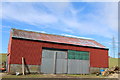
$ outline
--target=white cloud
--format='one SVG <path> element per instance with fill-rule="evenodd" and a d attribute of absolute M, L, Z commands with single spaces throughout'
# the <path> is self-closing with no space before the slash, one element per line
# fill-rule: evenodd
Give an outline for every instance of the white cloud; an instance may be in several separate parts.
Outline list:
<path fill-rule="evenodd" d="M 27 4 L 27 7 L 25 3 L 20 3 L 22 4 L 18 3 L 17 4 L 13 3 L 15 4 L 9 3 L 4 5 L 3 3 L 3 10 L 4 8 L 3 13 L 3 18 L 8 19 L 16 20 L 21 22 L 25 22 L 29 24 L 36 25 L 38 25 L 48 23 L 53 23 L 57 21 L 57 19 L 54 15 L 50 14 L 48 14 L 45 12 L 39 12 L 35 9 L 34 8 L 32 4 L 33 3 Z"/>
<path fill-rule="evenodd" d="M 67 24 L 71 30 L 73 30 L 75 33 L 87 35 L 89 34 L 90 35 L 97 35 L 111 38 L 111 34 L 112 35 L 114 34 L 110 31 L 109 31 L 108 27 L 104 27 L 103 25 L 103 27 L 98 24 L 86 22 L 85 23 L 81 23 L 76 21 L 69 20 L 71 21 L 67 20 L 66 20 L 65 24 Z"/>
<path fill-rule="evenodd" d="M 1 28 L 11 28 L 13 27 L 9 26 L 0 25 Z"/>
<path fill-rule="evenodd" d="M 78 38 L 87 39 L 94 40 L 92 38 L 80 37 L 72 35 L 66 34 L 61 34 L 61 35 L 69 37 Z"/>
<path fill-rule="evenodd" d="M 2 17 L 2 3 L 0 3 L 0 20 Z"/>
<path fill-rule="evenodd" d="M 64 31 L 67 32 L 72 33 L 76 33 L 72 30 L 67 28 L 63 28 Z"/>
<path fill-rule="evenodd" d="M 103 12 L 104 10 L 103 14 L 105 18 L 104 18 L 106 21 L 109 27 L 115 30 L 118 30 L 118 3 L 109 3 L 111 4 L 106 4 L 104 7 L 104 8 Z"/>
<path fill-rule="evenodd" d="M 118 26 L 117 27 L 118 23 L 118 13 L 117 8 L 118 10 L 117 3 L 104 3 L 104 5 L 101 5 L 98 7 L 102 8 L 97 10 L 97 7 L 95 11 L 97 12 L 94 13 L 88 13 L 84 15 L 81 15 L 81 18 L 82 16 L 84 20 L 86 18 L 91 20 L 87 21 L 83 21 L 85 20 L 81 21 L 83 20 L 79 21 L 76 19 L 78 19 L 77 15 L 76 17 L 73 17 L 73 19 L 66 19 L 68 18 L 63 19 L 64 23 L 68 25 L 69 27 L 77 32 L 81 33 L 82 34 L 91 34 L 98 35 L 111 38 L 113 35 L 116 36 L 117 36 Z"/>
<path fill-rule="evenodd" d="M 58 16 L 65 14 L 65 10 L 66 12 L 69 7 L 70 6 L 72 5 L 68 2 L 59 2 L 61 3 L 55 2 L 52 3 L 48 2 L 43 2 L 42 5 L 46 7 L 48 9 L 55 15 L 60 15 Z"/>
<path fill-rule="evenodd" d="M 31 31 L 43 33 L 47 33 L 45 31 L 41 31 L 35 30 L 28 29 L 24 29 L 24 30 Z"/>
<path fill-rule="evenodd" d="M 33 25 L 37 26 L 46 25 L 48 25 L 50 29 L 51 28 L 64 31 L 67 32 L 79 34 L 90 35 L 97 35 L 111 38 L 111 35 L 116 35 L 117 29 L 117 8 L 116 4 L 118 3 L 105 3 L 97 6 L 95 7 L 99 7 L 99 9 L 95 8 L 97 9 L 93 10 L 91 8 L 90 12 L 86 13 L 87 14 L 82 14 L 82 13 L 85 9 L 85 8 L 81 6 L 80 8 L 74 8 L 74 7 L 71 2 L 70 4 L 69 2 L 65 3 L 63 2 L 59 3 L 53 2 L 55 3 L 36 3 L 40 6 L 36 8 L 35 6 L 38 6 L 34 3 L 7 3 L 3 4 L 3 18 L 7 20 L 14 20 L 22 22 Z"/>

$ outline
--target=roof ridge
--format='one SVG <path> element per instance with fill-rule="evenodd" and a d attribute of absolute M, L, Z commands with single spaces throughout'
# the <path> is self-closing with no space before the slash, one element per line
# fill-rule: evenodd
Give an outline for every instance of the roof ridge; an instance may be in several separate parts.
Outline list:
<path fill-rule="evenodd" d="M 73 36 L 74 37 L 62 35 L 58 35 L 45 33 L 33 31 L 23 30 L 19 29 L 11 28 L 12 33 L 12 37 L 20 38 L 29 39 L 38 40 L 47 41 L 59 43 L 71 44 L 76 45 L 89 46 L 93 47 L 106 48 L 105 46 L 101 44 L 96 41 L 91 39 L 87 39 L 75 37 Z M 24 33 L 22 36 L 21 32 Z M 39 36 L 34 36 L 37 35 Z M 61 39 L 58 39 L 59 38 Z M 60 42 L 61 41 L 63 42 Z"/>
<path fill-rule="evenodd" d="M 49 35 L 58 36 L 65 37 L 78 39 L 91 40 L 92 40 L 94 39 L 90 39 L 82 38 L 83 37 L 79 38 L 77 36 L 75 37 L 62 35 L 51 34 L 49 33 L 45 33 L 33 31 L 24 30 L 13 28 L 10 29 L 15 30 L 16 30 L 29 32 L 41 34 L 45 34 Z M 74 36 L 74 35 L 73 34 L 73 36 Z"/>

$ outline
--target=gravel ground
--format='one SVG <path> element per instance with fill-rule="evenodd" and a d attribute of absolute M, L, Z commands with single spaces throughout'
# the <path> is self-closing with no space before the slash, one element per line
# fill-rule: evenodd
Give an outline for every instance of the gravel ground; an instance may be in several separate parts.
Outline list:
<path fill-rule="evenodd" d="M 26 76 L 22 75 L 17 76 L 15 75 L 9 75 L 6 73 L 0 73 L 0 80 L 2 77 L 7 78 L 26 78 L 30 77 L 33 78 L 31 77 L 36 78 L 34 77 L 43 78 L 47 78 L 45 77 L 54 78 L 75 78 L 79 77 L 83 78 L 120 78 L 120 74 L 112 74 L 106 77 L 102 76 L 90 75 L 71 75 L 61 74 L 55 75 L 57 74 L 40 74 L 42 75 L 38 74 L 34 74 L 24 75 Z M 119 80 L 120 80 L 120 79 L 119 79 Z"/>
<path fill-rule="evenodd" d="M 0 73 L 0 79 L 2 79 L 2 76 L 8 75 L 5 73 Z"/>
<path fill-rule="evenodd" d="M 107 77 L 112 78 L 119 78 L 119 80 L 120 80 L 120 74 L 112 74 Z"/>

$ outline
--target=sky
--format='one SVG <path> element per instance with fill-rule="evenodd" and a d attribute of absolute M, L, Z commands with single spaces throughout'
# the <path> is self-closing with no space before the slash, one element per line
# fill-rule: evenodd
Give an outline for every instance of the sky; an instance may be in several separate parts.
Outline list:
<path fill-rule="evenodd" d="M 8 44 L 10 33 L 10 29 L 13 28 L 31 31 L 33 31 L 45 33 L 60 35 L 76 37 L 79 37 L 92 39 L 102 44 L 108 48 L 109 48 L 109 56 L 113 56 L 112 41 L 113 35 L 115 39 L 115 47 L 116 55 L 117 57 L 118 49 L 118 3 L 116 2 L 3 2 L 0 7 L 2 7 L 0 11 L 1 14 L 2 12 L 2 15 L 0 15 L 0 19 L 2 23 L 1 22 L 0 28 L 1 26 L 0 30 L 2 34 L 2 45 L 2 49 L 0 52 L 1 53 L 7 53 Z"/>

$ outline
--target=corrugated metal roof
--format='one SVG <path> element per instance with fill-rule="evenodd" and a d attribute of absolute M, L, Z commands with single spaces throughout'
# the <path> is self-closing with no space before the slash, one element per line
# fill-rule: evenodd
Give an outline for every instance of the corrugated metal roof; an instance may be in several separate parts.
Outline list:
<path fill-rule="evenodd" d="M 93 40 L 88 39 L 76 38 L 63 36 L 50 34 L 42 33 L 35 32 L 22 30 L 14 29 L 12 29 L 12 37 L 20 38 L 29 39 L 36 40 L 45 41 L 52 42 L 61 43 L 70 44 L 84 46 L 94 47 L 101 48 L 106 48 L 106 47 L 97 42 Z"/>

